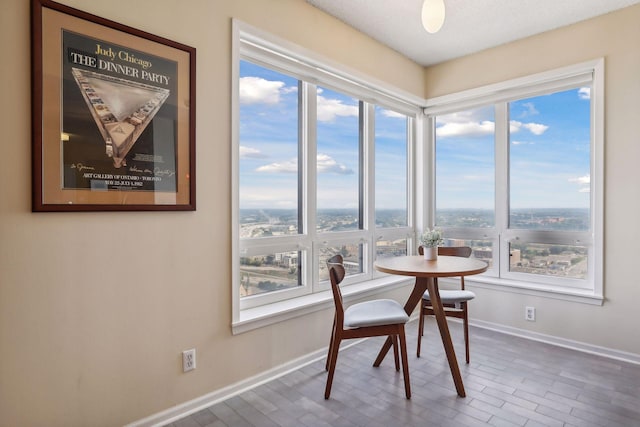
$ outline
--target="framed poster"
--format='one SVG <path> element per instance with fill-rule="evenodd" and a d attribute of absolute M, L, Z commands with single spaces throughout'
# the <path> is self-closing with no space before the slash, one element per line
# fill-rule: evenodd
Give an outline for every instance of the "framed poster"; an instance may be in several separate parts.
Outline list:
<path fill-rule="evenodd" d="M 195 49 L 190 47 L 47 0 L 32 0 L 32 37 L 33 211 L 191 210 L 195 210 Z"/>

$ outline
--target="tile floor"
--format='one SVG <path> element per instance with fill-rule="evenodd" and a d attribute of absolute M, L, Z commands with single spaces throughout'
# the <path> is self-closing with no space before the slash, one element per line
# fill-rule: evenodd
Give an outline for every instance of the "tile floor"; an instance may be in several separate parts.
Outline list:
<path fill-rule="evenodd" d="M 457 396 L 434 320 L 427 321 L 421 358 L 415 357 L 417 321 L 407 324 L 407 334 L 412 393 L 411 401 L 405 398 L 401 372 L 395 371 L 391 352 L 378 369 L 371 366 L 385 338 L 371 338 L 352 347 L 340 351 L 330 400 L 323 399 L 326 376 L 323 359 L 170 424 L 171 427 L 229 427 L 252 426 L 259 427 L 280 426 L 301 427 L 352 426 L 373 427 L 445 426 L 526 426 L 627 427 L 640 426 L 640 365 L 630 364 L 474 327 L 470 327 L 471 343 L 471 364 L 464 364 L 464 347 L 461 324 L 454 322 L 449 323 L 467 394 L 466 399 Z"/>

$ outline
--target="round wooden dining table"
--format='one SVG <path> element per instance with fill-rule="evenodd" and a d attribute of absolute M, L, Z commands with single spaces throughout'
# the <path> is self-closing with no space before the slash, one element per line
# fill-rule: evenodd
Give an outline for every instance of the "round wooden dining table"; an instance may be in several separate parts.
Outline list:
<path fill-rule="evenodd" d="M 458 277 L 479 274 L 485 272 L 488 267 L 487 263 L 479 259 L 439 255 L 436 260 L 425 260 L 421 254 L 416 256 L 406 256 L 382 258 L 375 261 L 374 268 L 385 273 L 396 275 L 412 276 L 416 278 L 414 287 L 404 306 L 406 312 L 410 316 L 427 289 L 430 295 L 434 313 L 457 392 L 460 397 L 466 397 L 463 383 L 438 289 L 437 278 L 442 277 Z M 388 338 L 377 356 L 374 366 L 379 366 L 393 343 Z"/>

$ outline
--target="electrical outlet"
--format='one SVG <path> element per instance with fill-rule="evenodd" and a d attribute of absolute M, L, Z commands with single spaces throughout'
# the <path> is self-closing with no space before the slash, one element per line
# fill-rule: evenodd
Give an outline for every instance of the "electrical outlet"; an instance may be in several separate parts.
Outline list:
<path fill-rule="evenodd" d="M 525 309 L 525 320 L 530 321 L 535 321 L 535 307 L 531 307 L 527 306 Z"/>
<path fill-rule="evenodd" d="M 187 372 L 192 370 L 196 368 L 196 350 L 194 349 L 190 349 L 182 352 L 183 372 Z"/>

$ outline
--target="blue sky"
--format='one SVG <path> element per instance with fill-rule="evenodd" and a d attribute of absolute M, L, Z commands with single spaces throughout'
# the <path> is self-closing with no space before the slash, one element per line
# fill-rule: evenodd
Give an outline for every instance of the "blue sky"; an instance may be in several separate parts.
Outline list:
<path fill-rule="evenodd" d="M 586 87 L 509 102 L 510 208 L 588 208 L 590 201 L 589 185 L 590 169 L 590 92 Z M 437 208 L 473 208 L 494 209 L 495 170 L 494 159 L 494 129 L 495 125 L 493 107 L 486 107 L 438 117 L 436 128 L 436 146 L 437 168 L 436 174 Z"/>
<path fill-rule="evenodd" d="M 298 81 L 294 78 L 267 69 L 245 61 L 240 63 L 240 208 L 276 208 L 293 209 L 297 207 L 298 135 Z M 359 167 L 359 100 L 322 86 L 317 89 L 317 208 L 357 208 L 359 201 L 358 195 Z M 407 117 L 381 108 L 376 108 L 376 208 L 406 208 L 406 161 Z"/>
<path fill-rule="evenodd" d="M 588 88 L 579 88 L 552 94 L 514 101 L 509 104 L 510 126 L 510 200 L 512 208 L 589 208 L 590 144 L 590 105 Z M 241 60 L 240 69 L 240 208 L 273 208 L 296 209 L 298 193 L 298 79 Z M 495 188 L 494 141 L 495 120 L 492 106 L 438 117 L 436 128 L 436 174 L 437 208 L 474 208 L 493 209 Z M 355 208 L 358 204 L 358 100 L 325 87 L 318 87 L 317 100 L 318 208 Z M 376 106 L 375 123 L 376 191 L 376 209 L 406 208 L 406 116 Z"/>

